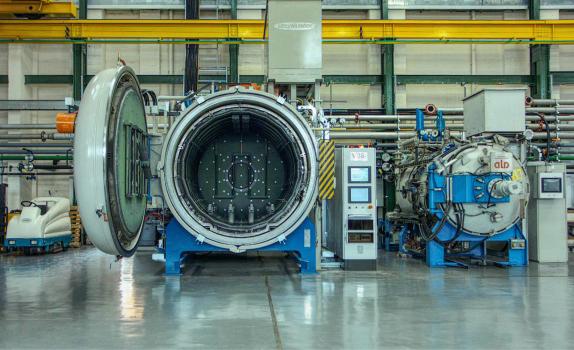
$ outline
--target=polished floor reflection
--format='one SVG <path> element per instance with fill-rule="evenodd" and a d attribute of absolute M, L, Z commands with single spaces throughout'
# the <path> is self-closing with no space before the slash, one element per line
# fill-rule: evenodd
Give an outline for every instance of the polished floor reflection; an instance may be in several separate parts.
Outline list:
<path fill-rule="evenodd" d="M 534 263 L 528 268 L 473 267 L 469 269 L 428 269 L 421 261 L 397 258 L 392 254 L 382 254 L 378 272 L 325 271 L 315 276 L 298 276 L 292 261 L 277 257 L 224 257 L 216 255 L 200 256 L 188 265 L 184 277 L 163 277 L 163 264 L 151 260 L 150 253 L 140 252 L 134 258 L 117 261 L 91 248 L 51 255 L 30 257 L 0 256 L 0 348 L 188 348 L 247 349 L 366 349 L 370 348 L 505 349 L 572 349 L 574 345 L 574 265 L 539 265 Z"/>

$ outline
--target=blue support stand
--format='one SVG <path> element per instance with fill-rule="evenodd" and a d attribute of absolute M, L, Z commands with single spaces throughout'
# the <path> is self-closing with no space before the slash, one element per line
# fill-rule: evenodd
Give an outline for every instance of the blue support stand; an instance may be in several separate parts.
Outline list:
<path fill-rule="evenodd" d="M 392 235 L 394 226 L 388 221 L 384 220 L 380 220 L 380 221 L 379 225 L 382 226 L 383 236 L 382 244 L 382 248 L 386 251 L 390 252 L 395 251 L 399 251 L 399 249 L 400 243 L 393 243 L 392 240 Z M 399 238 L 400 240 L 400 235 Z"/>
<path fill-rule="evenodd" d="M 518 224 L 516 224 L 505 231 L 489 237 L 485 238 L 474 235 L 463 233 L 456 238 L 453 242 L 468 242 L 471 248 L 466 253 L 451 254 L 447 254 L 443 245 L 434 240 L 427 242 L 424 256 L 427 266 L 432 267 L 466 267 L 466 265 L 460 262 L 450 260 L 458 257 L 462 257 L 485 260 L 500 266 L 528 266 L 528 243 L 521 230 Z M 486 244 L 491 242 L 499 242 L 507 244 L 505 260 L 500 259 L 494 260 L 487 260 L 491 255 L 487 255 Z M 400 227 L 399 240 L 399 252 L 405 254 L 419 256 L 418 254 L 404 249 L 405 238 L 411 231 L 417 229 L 413 227 L 409 229 L 409 225 L 403 225 Z M 456 229 L 447 223 L 436 237 L 445 242 L 453 238 L 456 233 Z M 513 244 L 513 242 L 523 242 L 522 246 Z"/>
<path fill-rule="evenodd" d="M 465 233 L 461 234 L 455 241 L 462 242 L 466 242 L 474 248 L 465 253 L 449 255 L 453 258 L 457 257 L 468 257 L 476 259 L 487 259 L 487 254 L 485 244 L 488 242 L 500 242 L 508 244 L 506 260 L 493 261 L 496 265 L 505 266 L 528 266 L 528 253 L 527 242 L 518 224 L 516 224 L 505 231 L 487 238 L 479 237 Z M 426 262 L 429 267 L 464 266 L 464 264 L 446 260 L 445 249 L 442 245 L 435 241 L 429 241 L 426 246 Z M 449 225 L 445 225 L 444 229 L 436 236 L 443 241 L 447 241 L 455 235 L 456 229 Z M 517 248 L 513 247 L 512 241 L 524 241 L 524 246 Z"/>
<path fill-rule="evenodd" d="M 181 263 L 186 253 L 203 252 L 229 252 L 229 250 L 198 241 L 196 237 L 183 228 L 176 219 L 172 219 L 169 223 L 166 230 L 165 251 L 165 275 L 181 275 Z M 282 241 L 256 250 L 257 251 L 274 251 L 294 253 L 299 262 L 301 274 L 316 274 L 316 231 L 315 224 L 307 217 L 299 227 Z"/>

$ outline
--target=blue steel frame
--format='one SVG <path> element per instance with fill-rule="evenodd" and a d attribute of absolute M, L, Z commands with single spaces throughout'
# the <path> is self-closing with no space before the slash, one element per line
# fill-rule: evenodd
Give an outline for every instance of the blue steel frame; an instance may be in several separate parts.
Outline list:
<path fill-rule="evenodd" d="M 63 248 L 69 247 L 71 240 L 71 233 L 70 235 L 62 236 L 47 238 L 13 238 L 4 240 L 4 248 L 48 248 L 58 243 L 61 243 Z M 37 244 L 31 244 L 34 240 Z"/>
<path fill-rule="evenodd" d="M 166 230 L 165 249 L 165 275 L 181 275 L 181 264 L 186 253 L 203 252 L 229 252 L 229 250 L 198 241 L 196 237 L 183 228 L 176 219 L 172 219 L 169 223 Z M 293 232 L 287 236 L 284 240 L 262 248 L 257 249 L 256 251 L 270 251 L 289 252 L 294 253 L 299 262 L 301 274 L 314 274 L 317 272 L 316 265 L 316 231 L 315 226 L 309 218 L 306 218 L 300 226 Z"/>
<path fill-rule="evenodd" d="M 508 243 L 508 247 L 507 252 L 508 256 L 506 261 L 495 261 L 496 265 L 509 266 L 528 266 L 527 246 L 526 241 L 518 222 L 508 229 L 502 232 L 489 237 L 482 237 L 475 235 L 471 235 L 464 232 L 453 241 L 458 242 L 468 242 L 472 248 L 467 252 L 459 254 L 450 254 L 449 257 L 468 257 L 480 259 L 486 258 L 487 254 L 486 249 L 486 242 L 501 242 Z M 426 262 L 429 267 L 458 266 L 463 265 L 460 263 L 446 260 L 445 248 L 438 242 L 433 240 L 428 242 L 426 246 Z M 437 236 L 437 239 L 441 241 L 448 241 L 454 237 L 457 229 L 447 222 Z M 511 240 L 524 240 L 525 244 L 523 248 L 512 248 Z"/>

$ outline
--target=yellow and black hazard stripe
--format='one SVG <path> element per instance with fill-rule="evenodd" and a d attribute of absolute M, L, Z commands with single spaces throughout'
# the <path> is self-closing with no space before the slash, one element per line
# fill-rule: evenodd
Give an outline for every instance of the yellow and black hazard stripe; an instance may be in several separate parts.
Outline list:
<path fill-rule="evenodd" d="M 321 140 L 319 147 L 319 159 L 320 163 L 319 174 L 319 199 L 331 199 L 334 194 L 334 182 L 335 160 L 335 145 L 333 140 Z"/>

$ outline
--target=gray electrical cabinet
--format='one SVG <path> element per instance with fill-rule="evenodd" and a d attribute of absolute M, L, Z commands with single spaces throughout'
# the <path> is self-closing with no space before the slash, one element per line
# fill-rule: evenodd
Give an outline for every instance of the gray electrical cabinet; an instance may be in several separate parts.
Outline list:
<path fill-rule="evenodd" d="M 512 133 L 523 132 L 525 129 L 524 117 L 525 113 L 525 96 L 526 90 L 522 88 L 493 88 L 489 89 L 484 89 L 468 97 L 463 100 L 464 110 L 464 132 L 469 136 L 485 133 Z"/>
<path fill-rule="evenodd" d="M 565 194 L 565 177 L 566 167 L 564 163 L 528 162 L 527 168 L 531 189 L 531 196 L 527 210 L 529 259 L 542 263 L 568 262 L 567 231 L 566 217 L 567 213 Z"/>
<path fill-rule="evenodd" d="M 344 268 L 348 270 L 375 270 L 377 261 L 377 250 L 376 201 L 377 197 L 375 152 L 375 148 L 341 148 L 335 150 L 335 195 L 328 203 L 328 223 L 327 248 L 335 253 L 338 257 L 344 261 Z"/>
<path fill-rule="evenodd" d="M 318 0 L 269 0 L 268 28 L 269 32 L 268 51 L 268 79 L 281 83 L 314 83 L 322 77 L 322 2 Z"/>

